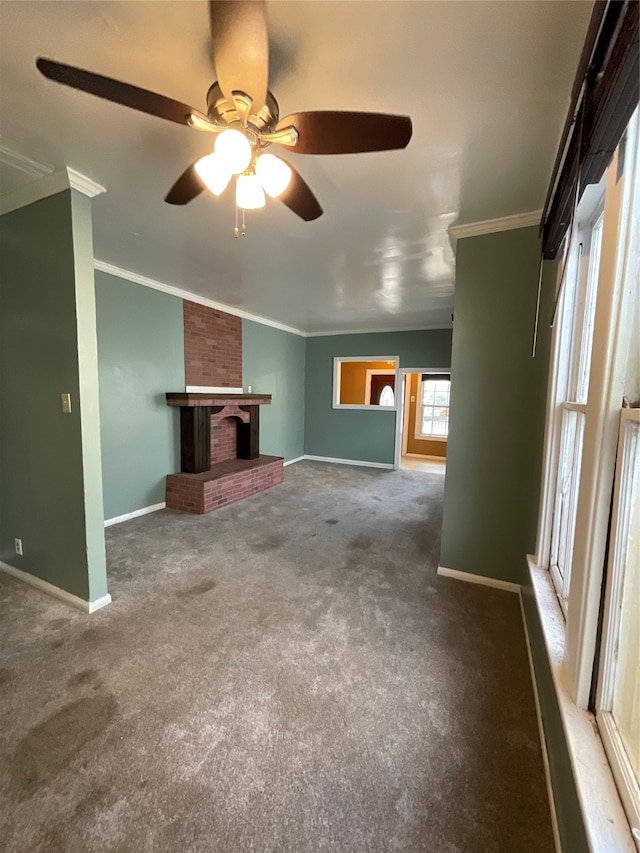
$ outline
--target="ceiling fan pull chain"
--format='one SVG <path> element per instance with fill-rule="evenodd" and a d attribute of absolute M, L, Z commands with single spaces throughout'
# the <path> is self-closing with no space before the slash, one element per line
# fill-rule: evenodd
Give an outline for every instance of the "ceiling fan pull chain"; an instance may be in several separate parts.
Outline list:
<path fill-rule="evenodd" d="M 237 239 L 239 236 L 239 226 L 238 207 L 236 203 L 235 212 L 235 220 L 234 237 Z"/>
<path fill-rule="evenodd" d="M 242 210 L 242 221 L 241 232 L 243 237 L 246 236 L 245 214 L 245 212 L 244 207 Z"/>

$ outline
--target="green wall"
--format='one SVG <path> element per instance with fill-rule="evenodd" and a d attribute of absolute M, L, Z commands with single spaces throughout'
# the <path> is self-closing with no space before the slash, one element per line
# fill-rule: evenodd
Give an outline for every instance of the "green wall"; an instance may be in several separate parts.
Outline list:
<path fill-rule="evenodd" d="M 242 326 L 243 342 L 243 386 L 245 390 L 251 385 L 253 392 L 273 394 L 272 404 L 260 408 L 260 449 L 262 453 L 284 457 L 285 461 L 299 458 L 304 452 L 305 368 L 305 339 L 300 336 L 244 319 Z"/>
<path fill-rule="evenodd" d="M 165 501 L 165 475 L 180 470 L 179 433 L 179 411 L 168 407 L 165 398 L 166 391 L 183 391 L 185 386 L 184 359 L 183 303 L 181 299 L 101 272 L 96 272 L 96 290 L 104 499 L 104 516 L 107 520 Z"/>
<path fill-rule="evenodd" d="M 427 330 L 421 331 L 307 337 L 306 371 L 305 454 L 388 464 L 393 464 L 396 412 L 334 409 L 332 404 L 333 386 L 333 358 L 337 356 L 399 356 L 399 368 L 449 368 L 451 358 L 451 330 Z"/>
<path fill-rule="evenodd" d="M 96 600 L 107 593 L 102 515 L 99 419 L 95 402 L 97 382 L 93 283 L 91 215 L 89 200 L 74 191 L 65 191 L 0 217 L 0 260 L 3 272 L 0 287 L 0 529 L 0 560 L 86 600 Z M 71 392 L 72 413 L 62 414 L 60 396 L 64 392 Z M 14 537 L 23 539 L 23 557 L 14 553 Z"/>
<path fill-rule="evenodd" d="M 440 564 L 448 568 L 518 583 L 522 582 L 523 555 L 534 551 L 543 439 L 548 356 L 544 346 L 537 359 L 531 359 L 531 345 L 535 311 L 540 250 L 536 226 L 458 240 L 457 244 L 450 419 Z"/>
<path fill-rule="evenodd" d="M 588 850 L 578 798 L 541 627 L 526 564 L 526 554 L 535 551 L 551 334 L 550 326 L 557 275 L 557 264 L 545 262 L 536 359 L 530 358 L 538 279 L 539 247 L 536 227 L 462 239 L 457 244 L 450 422 L 440 564 L 453 569 L 522 584 L 522 597 L 545 733 L 559 831 L 563 850 L 580 853 Z"/>

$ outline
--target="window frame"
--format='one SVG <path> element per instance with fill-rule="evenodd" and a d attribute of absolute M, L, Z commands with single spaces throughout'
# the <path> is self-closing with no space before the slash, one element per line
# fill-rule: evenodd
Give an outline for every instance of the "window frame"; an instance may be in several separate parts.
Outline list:
<path fill-rule="evenodd" d="M 581 394 L 582 381 L 581 370 L 585 354 L 586 302 L 591 303 L 593 308 L 591 320 L 595 317 L 595 304 L 592 297 L 597 294 L 604 214 L 605 180 L 604 176 L 601 182 L 586 192 L 580 210 L 581 214 L 574 228 L 574 237 L 568 257 L 563 290 L 556 309 L 559 319 L 557 344 L 561 350 L 558 363 L 558 381 L 555 388 L 555 408 L 552 431 L 555 484 L 552 499 L 552 521 L 549 539 L 549 569 L 563 614 L 567 615 L 572 563 L 576 529 L 576 512 L 580 486 L 580 473 L 573 484 L 567 507 L 573 517 L 569 524 L 571 558 L 568 566 L 559 567 L 552 559 L 562 548 L 562 541 L 556 542 L 556 533 L 562 538 L 557 527 L 556 511 L 560 500 L 560 473 L 564 431 L 564 423 L 567 416 L 583 417 L 583 425 L 590 414 L 588 407 L 588 388 Z M 574 464 L 581 468 L 582 446 L 574 448 L 574 454 L 579 454 L 580 458 L 574 457 Z M 595 258 L 593 252 L 595 231 L 599 232 Z M 593 342 L 592 332 L 588 362 L 590 367 Z"/>
<path fill-rule="evenodd" d="M 449 417 L 447 415 L 447 436 L 426 434 L 421 432 L 421 428 L 423 420 L 423 411 L 425 407 L 423 401 L 425 380 L 421 379 L 423 375 L 430 375 L 428 374 L 421 374 L 416 402 L 414 430 L 414 438 L 419 440 L 432 441 L 437 441 L 447 443 L 448 439 Z M 448 381 L 449 385 L 449 404 L 446 408 L 450 408 L 451 381 L 451 374 L 443 372 L 439 374 L 430 374 L 434 376 L 438 375 L 444 377 L 441 381 Z M 434 381 L 430 378 L 428 381 Z M 434 406 L 429 408 L 436 408 Z"/>
<path fill-rule="evenodd" d="M 621 610 L 624 575 L 624 566 L 620 564 L 625 555 L 620 554 L 619 547 L 627 538 L 629 518 L 625 515 L 629 505 L 632 473 L 624 467 L 629 455 L 640 453 L 640 438 L 637 433 L 629 438 L 630 427 L 640 426 L 640 408 L 627 408 L 621 410 L 618 448 L 611 528 L 611 546 L 608 557 L 607 574 L 602 634 L 602 652 L 600 656 L 595 710 L 598 729 L 622 800 L 636 827 L 640 828 L 640 796 L 638 790 L 639 785 L 620 738 L 612 711 L 615 687 L 615 673 L 618 657 L 617 651 L 620 628 Z M 619 538 L 619 524 L 622 528 L 622 534 Z M 636 500 L 640 500 L 640 495 L 636 494 Z"/>
<path fill-rule="evenodd" d="M 592 686 L 600 653 L 597 646 L 604 569 L 618 437 L 619 416 L 624 390 L 628 355 L 633 344 L 635 294 L 640 273 L 640 157 L 639 113 L 637 109 L 605 174 L 604 220 L 589 382 L 579 498 L 570 589 L 571 605 L 564 619 L 549 573 L 550 542 L 553 508 L 553 488 L 557 471 L 557 449 L 554 432 L 563 350 L 560 327 L 554 328 L 550 363 L 538 532 L 535 555 L 528 558 L 536 603 L 540 617 L 588 838 L 593 849 L 633 849 L 628 817 L 625 813 L 612 776 L 611 756 L 606 756 L 590 707 Z"/>
<path fill-rule="evenodd" d="M 393 406 L 383 406 L 371 404 L 346 404 L 340 403 L 341 378 L 340 365 L 344 362 L 381 362 L 385 361 L 394 362 L 395 368 L 388 374 L 396 376 L 394 385 L 397 390 L 400 365 L 399 356 L 380 355 L 382 356 L 334 356 L 333 364 L 332 409 L 349 410 L 395 412 L 398 408 L 398 394 L 396 389 L 394 393 L 395 402 Z M 374 372 L 380 373 L 383 369 Z"/>

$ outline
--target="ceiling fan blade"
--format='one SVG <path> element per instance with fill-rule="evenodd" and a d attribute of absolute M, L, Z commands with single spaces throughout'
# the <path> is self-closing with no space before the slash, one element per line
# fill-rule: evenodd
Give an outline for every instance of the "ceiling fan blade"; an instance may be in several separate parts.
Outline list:
<path fill-rule="evenodd" d="M 189 116 L 194 115 L 208 121 L 207 117 L 188 105 L 156 93 L 101 75 L 69 65 L 38 57 L 36 64 L 39 71 L 47 78 L 54 81 L 139 111 L 181 124 L 188 125 Z"/>
<path fill-rule="evenodd" d="M 253 102 L 251 111 L 257 111 L 263 107 L 266 101 L 268 78 L 269 52 L 265 0 L 209 0 L 212 48 L 218 82 L 226 99 L 233 103 L 232 91 L 241 91 L 250 96 Z"/>
<path fill-rule="evenodd" d="M 165 202 L 174 205 L 184 205 L 191 201 L 205 190 L 205 186 L 195 171 L 195 162 L 186 169 L 174 184 L 165 198 Z"/>
<path fill-rule="evenodd" d="M 291 178 L 287 189 L 279 196 L 279 200 L 283 202 L 289 209 L 305 221 L 311 221 L 317 219 L 323 214 L 323 210 L 315 196 L 304 180 L 294 167 L 289 162 L 285 161 L 292 172 Z"/>
<path fill-rule="evenodd" d="M 295 127 L 298 133 L 298 140 L 292 150 L 302 154 L 341 154 L 388 150 L 405 148 L 412 137 L 412 123 L 410 117 L 375 113 L 324 111 L 298 113 L 287 116 L 278 122 L 276 132 L 290 126 Z"/>

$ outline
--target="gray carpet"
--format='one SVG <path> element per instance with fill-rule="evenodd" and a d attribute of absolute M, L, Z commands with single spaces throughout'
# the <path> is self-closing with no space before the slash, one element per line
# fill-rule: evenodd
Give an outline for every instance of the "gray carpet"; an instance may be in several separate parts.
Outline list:
<path fill-rule="evenodd" d="M 163 511 L 107 529 L 111 606 L 89 617 L 5 576 L 0 576 L 0 849 L 7 851 L 297 851 L 553 851 L 553 845 L 531 683 L 517 596 L 436 576 L 443 481 L 438 474 L 387 471 L 305 462 L 286 468 L 284 484 L 205 517 Z"/>

